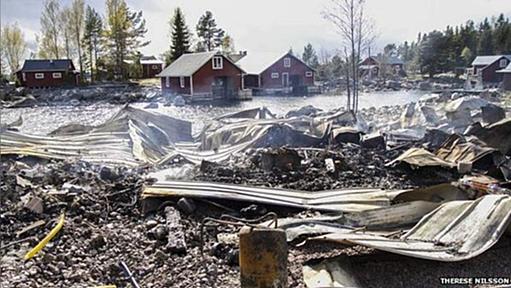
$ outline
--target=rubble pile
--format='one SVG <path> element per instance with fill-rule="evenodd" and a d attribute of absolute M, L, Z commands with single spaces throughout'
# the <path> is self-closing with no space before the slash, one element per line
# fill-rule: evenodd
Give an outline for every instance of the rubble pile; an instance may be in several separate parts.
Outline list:
<path fill-rule="evenodd" d="M 355 273 L 344 267 L 351 264 L 376 270 L 378 265 L 367 265 L 374 259 L 391 259 L 397 255 L 412 263 L 426 259 L 439 262 L 473 261 L 467 271 L 476 273 L 495 260 L 495 249 L 511 252 L 510 239 L 506 232 L 511 222 L 511 121 L 507 108 L 485 98 L 440 95 L 405 106 L 363 110 L 359 115 L 341 109 L 322 111 L 311 106 L 302 108 L 280 118 L 264 107 L 229 114 L 213 119 L 198 135 L 192 136 L 191 123 L 153 112 L 126 106 L 110 119 L 97 126 L 65 125 L 45 136 L 30 135 L 16 130 L 22 120 L 2 124 L 0 131 L 1 178 L 0 191 L 0 287 L 48 287 L 53 286 L 92 287 L 104 285 L 155 287 L 239 287 L 241 267 L 238 232 L 242 226 L 270 229 L 274 227 L 285 231 L 282 245 L 288 245 L 288 284 L 292 287 L 329 287 L 335 284 L 350 286 L 357 280 L 370 287 L 379 287 L 374 271 Z M 425 275 L 415 273 L 417 279 L 396 280 L 393 286 L 406 288 Z M 454 274 L 459 270 L 453 265 L 439 264 Z M 442 271 L 436 270 L 429 280 L 445 277 Z M 508 264 L 496 276 L 511 275 Z"/>

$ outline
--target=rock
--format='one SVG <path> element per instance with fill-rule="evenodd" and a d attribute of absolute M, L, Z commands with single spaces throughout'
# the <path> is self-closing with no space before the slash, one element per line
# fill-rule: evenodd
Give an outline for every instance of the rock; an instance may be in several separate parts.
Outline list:
<path fill-rule="evenodd" d="M 152 219 L 148 220 L 147 220 L 145 224 L 146 229 L 150 229 L 158 225 L 158 222 L 156 220 Z"/>
<path fill-rule="evenodd" d="M 158 103 L 154 102 L 150 103 L 143 108 L 145 109 L 157 109 L 159 107 Z"/>
<path fill-rule="evenodd" d="M 427 82 L 420 82 L 418 85 L 419 90 L 426 91 L 428 91 L 432 89 L 432 87 L 431 83 Z"/>
<path fill-rule="evenodd" d="M 493 104 L 489 104 L 481 108 L 482 112 L 482 118 L 483 122 L 490 124 L 496 123 L 497 122 L 505 118 L 506 117 L 506 113 L 505 109 Z"/>
<path fill-rule="evenodd" d="M 43 205 L 43 201 L 41 198 L 37 197 L 31 197 L 24 206 L 24 208 L 28 209 L 33 212 L 38 214 L 42 214 L 44 210 Z"/>
<path fill-rule="evenodd" d="M 104 180 L 108 180 L 111 181 L 116 179 L 117 177 L 117 175 L 113 172 L 111 168 L 105 166 L 103 167 L 102 167 L 99 173 L 100 179 Z"/>
<path fill-rule="evenodd" d="M 100 234 L 96 234 L 91 237 L 91 239 L 90 244 L 92 248 L 97 249 L 103 247 L 105 244 L 106 246 L 106 240 L 104 236 Z"/>

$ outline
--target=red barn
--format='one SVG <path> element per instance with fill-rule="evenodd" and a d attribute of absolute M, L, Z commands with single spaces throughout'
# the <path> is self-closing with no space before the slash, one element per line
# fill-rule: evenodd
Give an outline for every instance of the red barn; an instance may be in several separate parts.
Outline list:
<path fill-rule="evenodd" d="M 162 92 L 179 95 L 189 98 L 190 101 L 237 98 L 243 89 L 244 91 L 243 78 L 244 71 L 230 60 L 231 59 L 217 52 L 203 52 L 197 53 L 185 54 L 181 56 L 156 76 L 161 78 L 161 82 Z"/>
<path fill-rule="evenodd" d="M 142 67 L 142 78 L 153 78 L 157 76 L 158 74 L 162 72 L 164 63 L 160 60 L 159 60 L 154 56 L 142 56 L 140 60 L 140 63 Z"/>
<path fill-rule="evenodd" d="M 30 88 L 47 88 L 51 87 L 74 86 L 78 85 L 79 81 L 79 72 L 76 71 L 71 59 L 58 59 L 54 60 L 48 59 L 29 59 L 24 62 L 23 68 L 15 73 L 21 85 Z"/>
<path fill-rule="evenodd" d="M 283 54 L 265 53 L 250 53 L 237 63 L 248 73 L 244 78 L 245 87 L 261 90 L 261 93 L 308 94 L 308 88 L 314 86 L 314 82 L 315 70 L 309 66 L 300 59 L 290 53 Z"/>
<path fill-rule="evenodd" d="M 488 56 L 477 56 L 471 64 L 471 67 L 467 69 L 468 77 L 472 80 L 482 80 L 483 83 L 497 83 L 502 82 L 503 78 L 503 73 L 497 73 L 497 70 L 504 69 L 511 61 L 511 55 L 490 55 Z"/>

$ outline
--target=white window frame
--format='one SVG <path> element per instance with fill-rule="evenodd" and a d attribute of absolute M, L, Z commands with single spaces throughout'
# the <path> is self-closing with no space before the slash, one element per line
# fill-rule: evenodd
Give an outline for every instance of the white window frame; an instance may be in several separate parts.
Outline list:
<path fill-rule="evenodd" d="M 311 71 L 306 71 L 305 74 L 305 76 L 309 78 L 313 77 L 313 72 Z"/>
<path fill-rule="evenodd" d="M 26 81 L 26 73 L 24 72 L 22 72 L 22 80 L 25 81 Z"/>
<path fill-rule="evenodd" d="M 62 79 L 62 73 L 60 72 L 53 72 L 52 74 L 52 78 L 55 79 Z"/>
<path fill-rule="evenodd" d="M 186 77 L 183 76 L 179 77 L 180 88 L 185 88 L 185 78 Z"/>
<path fill-rule="evenodd" d="M 34 78 L 39 80 L 40 79 L 44 79 L 44 73 L 35 73 Z"/>
<path fill-rule="evenodd" d="M 474 75 L 477 76 L 482 72 L 482 68 L 475 68 L 474 71 Z"/>
<path fill-rule="evenodd" d="M 272 72 L 271 74 L 271 78 L 274 79 L 278 79 L 279 77 L 279 73 L 277 72 Z"/>
<path fill-rule="evenodd" d="M 501 68 L 505 68 L 507 65 L 507 60 L 505 59 L 501 59 L 499 62 L 499 67 Z"/>
<path fill-rule="evenodd" d="M 170 77 L 165 77 L 165 83 L 167 88 L 171 87 L 170 86 Z"/>
<path fill-rule="evenodd" d="M 223 57 L 221 56 L 214 56 L 212 60 L 212 66 L 213 70 L 219 70 L 223 69 Z"/>
<path fill-rule="evenodd" d="M 285 68 L 290 68 L 291 66 L 291 59 L 290 57 L 286 57 L 285 59 L 284 57 L 283 64 Z"/>

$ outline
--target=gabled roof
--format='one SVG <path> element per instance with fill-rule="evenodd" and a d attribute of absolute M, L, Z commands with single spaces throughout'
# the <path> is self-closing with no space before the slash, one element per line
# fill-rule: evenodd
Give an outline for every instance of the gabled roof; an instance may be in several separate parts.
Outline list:
<path fill-rule="evenodd" d="M 215 56 L 221 56 L 225 59 L 230 62 L 244 72 L 242 69 L 235 64 L 227 57 L 218 52 L 214 51 L 209 52 L 191 53 L 182 55 L 163 70 L 157 77 L 187 77 L 191 76 L 196 72 Z"/>
<path fill-rule="evenodd" d="M 496 71 L 498 73 L 511 73 L 511 61 L 506 68 Z"/>
<path fill-rule="evenodd" d="M 163 61 L 159 60 L 154 56 L 142 56 L 140 60 L 140 63 L 143 64 L 163 64 Z"/>
<path fill-rule="evenodd" d="M 511 55 L 487 55 L 483 56 L 477 56 L 474 60 L 471 65 L 474 66 L 486 66 L 490 65 L 503 57 L 507 57 L 506 58 L 511 61 Z"/>
<path fill-rule="evenodd" d="M 73 70 L 74 66 L 71 59 L 54 59 L 56 60 L 49 59 L 26 59 L 21 71 L 25 72 L 36 71 L 62 71 Z"/>
<path fill-rule="evenodd" d="M 260 74 L 270 67 L 272 65 L 278 61 L 285 57 L 292 57 L 306 66 L 311 70 L 315 70 L 304 62 L 299 58 L 293 55 L 288 52 L 284 54 L 276 52 L 250 52 L 249 54 L 237 62 L 238 65 L 249 74 Z"/>
<path fill-rule="evenodd" d="M 404 63 L 404 61 L 398 57 L 394 56 L 388 56 L 385 58 L 384 59 L 381 55 L 379 56 L 370 56 L 361 61 L 359 64 L 362 63 L 368 59 L 372 59 L 377 62 L 379 63 L 384 62 L 386 62 L 386 64 L 393 65 L 403 65 Z M 382 61 L 383 60 L 385 61 Z"/>

